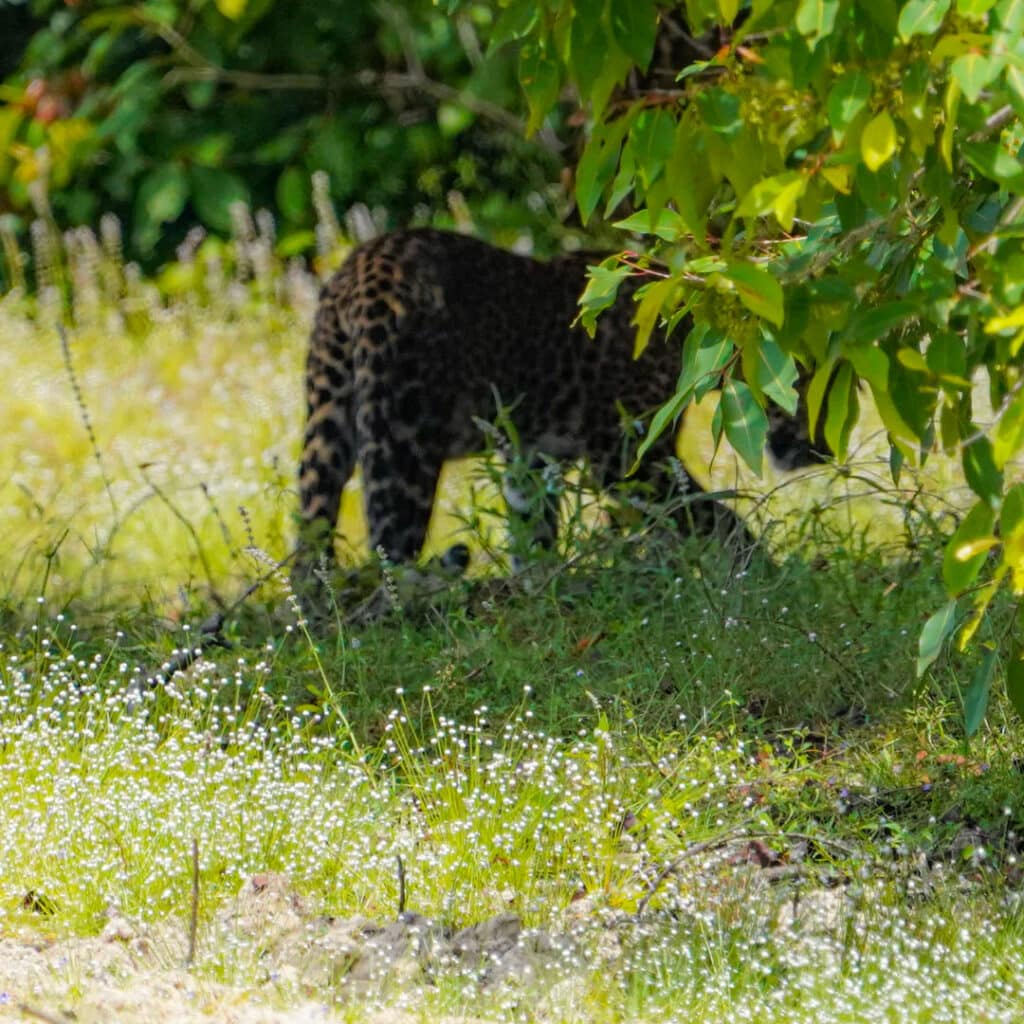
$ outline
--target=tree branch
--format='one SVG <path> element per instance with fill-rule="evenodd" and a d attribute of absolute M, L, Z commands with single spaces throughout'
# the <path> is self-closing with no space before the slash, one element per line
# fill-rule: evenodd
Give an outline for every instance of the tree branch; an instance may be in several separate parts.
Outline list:
<path fill-rule="evenodd" d="M 170 89 L 180 84 L 192 82 L 211 82 L 230 85 L 243 89 L 265 91 L 287 90 L 326 91 L 332 81 L 325 76 L 295 73 L 266 73 L 229 70 L 210 63 L 173 68 L 164 75 L 163 82 Z"/>
<path fill-rule="evenodd" d="M 423 73 L 412 70 L 379 72 L 366 68 L 356 74 L 355 81 L 364 88 L 375 88 L 392 93 L 405 92 L 419 92 L 439 101 L 458 103 L 473 113 L 517 134 L 524 135 L 526 126 L 522 120 L 502 107 L 470 94 L 465 91 L 430 78 Z"/>
<path fill-rule="evenodd" d="M 403 71 L 378 71 L 367 69 L 343 79 L 316 74 L 255 72 L 229 69 L 215 63 L 199 51 L 176 29 L 136 14 L 137 20 L 165 42 L 185 65 L 170 69 L 162 79 L 167 89 L 189 82 L 213 82 L 250 90 L 326 91 L 339 85 L 354 84 L 362 88 L 394 93 L 420 93 L 438 101 L 459 104 L 472 113 L 521 137 L 525 137 L 525 121 L 502 107 L 467 91 L 430 78 L 424 70 L 406 26 L 404 31 L 396 12 L 387 4 L 382 9 L 392 20 L 400 37 L 407 69 Z M 539 145 L 557 154 L 563 148 L 557 138 L 541 131 L 536 137 Z"/>

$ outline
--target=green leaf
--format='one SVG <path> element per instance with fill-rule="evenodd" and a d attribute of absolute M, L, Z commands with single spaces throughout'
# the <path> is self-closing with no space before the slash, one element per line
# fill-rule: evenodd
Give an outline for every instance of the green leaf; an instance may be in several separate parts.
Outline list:
<path fill-rule="evenodd" d="M 734 95 L 719 87 L 712 87 L 698 94 L 698 105 L 705 124 L 715 132 L 730 140 L 735 139 L 743 129 L 740 100 Z"/>
<path fill-rule="evenodd" d="M 818 424 L 823 403 L 831 381 L 835 366 L 835 360 L 828 360 L 817 368 L 807 389 L 806 397 L 808 422 Z"/>
<path fill-rule="evenodd" d="M 632 273 L 631 268 L 613 256 L 603 263 L 595 266 L 589 266 L 587 284 L 579 300 L 581 322 L 592 338 L 596 327 L 596 319 L 599 314 L 613 304 L 622 281 Z"/>
<path fill-rule="evenodd" d="M 184 170 L 180 164 L 174 163 L 164 165 L 151 172 L 143 181 L 140 187 L 139 198 L 150 219 L 157 223 L 161 223 L 175 219 L 182 211 L 188 195 L 188 183 Z"/>
<path fill-rule="evenodd" d="M 234 173 L 220 169 L 194 166 L 189 170 L 192 183 L 192 202 L 201 220 L 208 226 L 219 232 L 228 233 L 232 230 L 233 224 L 231 213 L 231 206 L 237 202 L 248 204 L 250 199 L 249 189 L 244 180 Z"/>
<path fill-rule="evenodd" d="M 848 72 L 838 79 L 830 91 L 827 102 L 827 109 L 830 123 L 837 136 L 841 138 L 847 128 L 865 107 L 870 99 L 872 91 L 872 81 L 864 70 L 856 69 Z"/>
<path fill-rule="evenodd" d="M 652 56 L 657 29 L 658 17 L 657 8 L 648 0 L 610 0 L 610 22 L 613 35 L 620 48 L 626 53 L 641 70 L 646 70 Z"/>
<path fill-rule="evenodd" d="M 821 38 L 832 33 L 839 6 L 839 0 L 800 0 L 796 15 L 796 26 L 798 31 L 805 36 Z"/>
<path fill-rule="evenodd" d="M 724 432 L 731 445 L 752 470 L 757 474 L 761 473 L 767 433 L 768 421 L 764 411 L 757 402 L 748 386 L 744 383 L 731 378 L 725 382 L 720 402 Z"/>
<path fill-rule="evenodd" d="M 630 141 L 637 164 L 637 174 L 644 188 L 648 189 L 660 174 L 673 151 L 675 139 L 676 123 L 675 119 L 669 111 L 660 108 L 652 110 L 642 110 L 633 123 L 630 133 Z"/>
<path fill-rule="evenodd" d="M 657 411 L 638 449 L 636 459 L 629 473 L 634 473 L 641 459 L 655 442 L 676 420 L 691 400 L 698 400 L 718 384 L 721 371 L 733 355 L 734 345 L 723 335 L 703 324 L 693 327 L 685 340 L 683 352 L 683 367 L 675 395 Z"/>
<path fill-rule="evenodd" d="M 859 405 L 856 388 L 856 382 L 851 364 L 845 361 L 838 370 L 829 390 L 824 432 L 826 444 L 839 460 L 845 459 L 850 434 L 859 414 Z"/>
<path fill-rule="evenodd" d="M 220 166 L 230 151 L 233 141 L 232 135 L 226 132 L 220 132 L 207 135 L 196 141 L 191 148 L 191 157 L 194 162 L 206 166 Z"/>
<path fill-rule="evenodd" d="M 760 181 L 747 192 L 736 211 L 737 216 L 759 216 L 772 211 L 785 231 L 791 230 L 796 212 L 796 204 L 806 191 L 808 180 L 806 176 L 796 171 L 789 171 Z"/>
<path fill-rule="evenodd" d="M 993 456 L 991 443 L 987 437 L 982 436 L 963 448 L 962 460 L 965 476 L 969 486 L 979 497 L 995 507 L 1002 495 L 1003 478 L 1001 471 L 996 467 Z"/>
<path fill-rule="evenodd" d="M 643 286 L 637 293 L 637 306 L 633 321 L 637 328 L 633 354 L 634 359 L 638 358 L 647 346 L 651 334 L 663 307 L 670 299 L 677 289 L 677 280 L 669 278 Z"/>
<path fill-rule="evenodd" d="M 946 545 L 943 560 L 943 578 L 947 591 L 956 597 L 973 584 L 986 560 L 990 549 L 998 543 L 992 535 L 995 518 L 994 510 L 987 502 L 979 501 L 970 510 Z"/>
<path fill-rule="evenodd" d="M 873 390 L 873 396 L 879 412 L 894 442 L 906 444 L 912 437 L 915 444 L 923 442 L 928 436 L 937 402 L 936 394 L 922 375 L 905 369 L 897 360 L 890 360 L 888 387 L 886 391 Z"/>
<path fill-rule="evenodd" d="M 886 353 L 875 344 L 859 344 L 848 347 L 846 354 L 858 377 L 868 382 L 874 389 L 884 391 L 888 389 L 889 359 Z"/>
<path fill-rule="evenodd" d="M 157 241 L 160 228 L 163 224 L 177 219 L 183 211 L 189 195 L 189 181 L 184 167 L 176 162 L 159 166 L 147 175 L 140 184 L 134 205 L 135 239 L 140 248 L 148 249 Z"/>
<path fill-rule="evenodd" d="M 756 383 L 763 393 L 790 415 L 796 415 L 799 402 L 799 397 L 794 385 L 799 376 L 795 362 L 792 356 L 781 349 L 776 342 L 769 337 L 763 337 L 758 348 L 756 370 Z"/>
<path fill-rule="evenodd" d="M 606 187 L 613 177 L 618 163 L 623 138 L 632 121 L 633 110 L 616 120 L 598 125 L 594 130 L 577 167 L 575 183 L 576 199 L 584 226 L 597 207 Z"/>
<path fill-rule="evenodd" d="M 692 235 L 698 247 L 706 249 L 705 237 L 709 203 L 718 183 L 708 172 L 706 153 L 705 131 L 684 118 L 677 127 L 674 149 L 665 170 L 665 178 L 672 187 L 673 198 L 676 209 Z"/>
<path fill-rule="evenodd" d="M 968 16 L 979 16 L 984 14 L 994 6 L 996 0 L 957 0 L 957 13 Z"/>
<path fill-rule="evenodd" d="M 722 332 L 706 325 L 698 325 L 691 330 L 684 344 L 682 369 L 678 386 L 679 390 L 693 389 L 695 399 L 699 400 L 718 386 L 721 372 L 733 356 L 735 349 L 733 342 Z"/>
<path fill-rule="evenodd" d="M 276 191 L 277 206 L 283 216 L 291 222 L 299 223 L 305 221 L 311 210 L 311 178 L 304 168 L 293 165 L 284 170 L 278 180 Z"/>
<path fill-rule="evenodd" d="M 999 0 L 996 6 L 996 11 L 998 15 L 1000 24 L 1005 31 L 1013 33 L 1024 31 L 1024 0 Z"/>
<path fill-rule="evenodd" d="M 285 259 L 313 250 L 316 244 L 316 233 L 309 229 L 301 229 L 296 231 L 288 232 L 279 237 L 275 246 L 275 251 L 280 258 Z"/>
<path fill-rule="evenodd" d="M 864 13 L 873 24 L 871 28 L 881 29 L 886 36 L 896 36 L 896 25 L 897 5 L 890 0 L 857 0 L 858 13 Z M 866 29 L 868 24 L 862 23 Z M 873 48 L 877 48 L 878 43 Z"/>
<path fill-rule="evenodd" d="M 715 455 L 719 450 L 723 436 L 723 416 L 721 402 L 718 402 L 715 407 L 711 423 L 711 429 L 713 444 L 713 451 Z"/>
<path fill-rule="evenodd" d="M 891 159 L 898 149 L 899 139 L 893 119 L 887 110 L 883 110 L 866 125 L 861 136 L 860 145 L 862 158 L 865 164 L 872 172 L 876 172 Z"/>
<path fill-rule="evenodd" d="M 848 329 L 848 334 L 851 340 L 860 343 L 880 340 L 890 331 L 901 324 L 909 317 L 918 312 L 918 305 L 910 300 L 900 300 L 885 303 L 863 311 L 855 316 Z"/>
<path fill-rule="evenodd" d="M 754 313 L 768 320 L 777 326 L 782 326 L 784 319 L 783 291 L 777 279 L 769 272 L 750 263 L 731 260 L 722 274 L 734 284 L 741 302 Z"/>
<path fill-rule="evenodd" d="M 247 0 L 215 0 L 217 8 L 224 16 L 232 20 L 238 20 L 244 15 L 247 4 Z"/>
<path fill-rule="evenodd" d="M 607 44 L 603 22 L 603 0 L 588 0 L 573 4 L 573 18 L 569 38 L 568 68 L 583 98 L 588 97 L 594 84 L 599 78 L 604 67 Z M 530 0 L 534 11 L 538 11 L 538 6 Z"/>
<path fill-rule="evenodd" d="M 1024 647 L 1018 646 L 1007 665 L 1006 678 L 1006 688 L 1008 696 L 1019 717 L 1024 719 Z"/>
<path fill-rule="evenodd" d="M 970 613 L 959 629 L 957 643 L 957 647 L 960 652 L 967 651 L 977 631 L 984 620 L 986 612 L 999 587 L 999 582 L 1003 574 L 1002 570 L 997 570 L 995 577 L 991 580 L 975 589 L 972 596 L 972 608 Z"/>
<path fill-rule="evenodd" d="M 986 713 L 992 679 L 997 660 L 997 651 L 988 650 L 975 672 L 964 696 L 965 733 L 969 738 L 978 731 Z"/>
<path fill-rule="evenodd" d="M 904 457 L 902 451 L 895 445 L 890 445 L 889 460 L 890 475 L 894 485 L 899 486 L 899 482 L 904 461 Z"/>
<path fill-rule="evenodd" d="M 636 161 L 631 139 L 627 139 L 621 150 L 617 174 L 607 190 L 607 199 L 605 207 L 605 215 L 609 217 L 627 195 L 633 194 L 637 190 L 638 180 Z"/>
<path fill-rule="evenodd" d="M 324 169 L 330 176 L 330 186 L 333 194 L 346 195 L 354 189 L 360 179 L 360 165 L 358 161 L 363 136 L 341 114 L 324 119 L 319 125 L 308 149 L 308 166 L 312 169 Z"/>
<path fill-rule="evenodd" d="M 602 117 L 609 100 L 617 85 L 623 81 L 634 66 L 632 58 L 609 40 L 608 45 L 603 54 L 603 67 L 590 89 L 589 96 L 593 115 L 595 119 Z"/>
<path fill-rule="evenodd" d="M 489 52 L 512 40 L 527 37 L 537 23 L 541 9 L 535 0 L 515 0 L 503 9 L 490 35 Z"/>
<path fill-rule="evenodd" d="M 1014 594 L 1024 593 L 1024 484 L 1018 483 L 1009 488 L 1003 500 L 1000 512 L 1000 532 L 1003 545 L 1003 562 L 1012 572 Z"/>
<path fill-rule="evenodd" d="M 933 333 L 926 354 L 926 361 L 929 371 L 944 381 L 953 384 L 959 388 L 970 388 L 965 347 L 963 339 L 953 331 L 940 330 Z"/>
<path fill-rule="evenodd" d="M 1024 192 L 1024 172 L 1019 161 L 1008 153 L 998 143 L 965 142 L 962 147 L 965 158 L 981 174 L 1013 192 Z"/>
<path fill-rule="evenodd" d="M 656 412 L 638 448 L 635 460 L 629 471 L 630 475 L 635 473 L 640 462 L 649 449 L 676 420 L 683 412 L 693 397 L 692 391 L 678 391 L 663 405 Z"/>
<path fill-rule="evenodd" d="M 672 209 L 662 208 L 652 224 L 649 210 L 642 209 L 623 219 L 613 223 L 613 227 L 640 234 L 653 234 L 662 239 L 669 242 L 675 242 L 687 235 L 687 227 L 678 213 Z"/>
<path fill-rule="evenodd" d="M 930 371 L 928 363 L 924 355 L 915 348 L 907 347 L 901 347 L 897 352 L 897 358 L 900 364 L 912 370 L 923 373 L 929 373 Z"/>
<path fill-rule="evenodd" d="M 956 626 L 958 606 L 957 601 L 953 598 L 929 618 L 922 629 L 919 639 L 919 650 L 916 669 L 918 678 L 922 677 L 927 670 L 940 654 L 943 645 Z"/>
<path fill-rule="evenodd" d="M 1024 305 L 1017 307 L 1008 314 L 995 316 L 988 320 L 985 327 L 985 332 L 989 334 L 999 333 L 1005 331 L 1013 331 L 1024 326 Z"/>
<path fill-rule="evenodd" d="M 527 99 L 529 114 L 526 132 L 528 136 L 535 133 L 557 100 L 561 84 L 561 71 L 559 63 L 548 55 L 545 48 L 533 39 L 522 45 L 519 57 L 519 80 Z"/>
<path fill-rule="evenodd" d="M 992 450 L 993 460 L 997 468 L 1002 469 L 1008 461 L 1018 454 L 1024 446 L 1024 391 L 1020 391 L 1012 400 L 996 424 L 992 432 Z"/>
<path fill-rule="evenodd" d="M 987 57 L 977 53 L 971 52 L 956 58 L 951 67 L 951 73 L 958 82 L 965 97 L 972 103 L 976 103 L 981 93 L 1000 73 L 1005 62 L 1001 57 Z"/>
<path fill-rule="evenodd" d="M 907 41 L 916 34 L 931 34 L 938 31 L 950 6 L 950 0 L 909 0 L 902 8 L 898 21 L 898 31 L 903 40 Z"/>

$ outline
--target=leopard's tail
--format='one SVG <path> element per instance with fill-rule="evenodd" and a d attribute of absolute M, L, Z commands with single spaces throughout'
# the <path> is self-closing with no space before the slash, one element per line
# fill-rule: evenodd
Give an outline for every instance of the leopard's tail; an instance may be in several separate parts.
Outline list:
<path fill-rule="evenodd" d="M 306 366 L 307 415 L 299 476 L 300 510 L 300 533 L 297 572 L 325 556 L 331 558 L 331 544 L 339 516 L 342 492 L 355 467 L 356 453 L 353 406 L 354 376 L 352 339 L 341 329 L 336 304 L 321 300 L 315 321 Z"/>

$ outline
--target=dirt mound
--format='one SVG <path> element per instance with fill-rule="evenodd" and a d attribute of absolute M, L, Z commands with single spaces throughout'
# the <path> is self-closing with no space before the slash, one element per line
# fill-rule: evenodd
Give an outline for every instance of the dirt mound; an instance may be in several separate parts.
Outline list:
<path fill-rule="evenodd" d="M 89 938 L 42 939 L 33 933 L 0 940 L 0 1018 L 100 1024 L 162 1021 L 166 1024 L 291 1024 L 348 1019 L 344 1007 L 353 1000 L 379 1005 L 408 994 L 451 978 L 485 991 L 501 987 L 553 991 L 617 946 L 611 929 L 576 910 L 567 915 L 564 929 L 556 932 L 524 928 L 519 916 L 506 912 L 457 931 L 408 911 L 383 924 L 364 917 L 336 918 L 319 913 L 297 894 L 284 875 L 265 873 L 252 876 L 237 895 L 200 933 L 194 968 L 186 969 L 188 939 L 180 924 L 141 925 L 112 910 L 101 935 Z M 420 1018 L 403 1010 L 379 1009 L 367 1018 L 377 1024 L 404 1024 Z M 605 933 L 603 942 L 590 942 L 595 930 Z"/>

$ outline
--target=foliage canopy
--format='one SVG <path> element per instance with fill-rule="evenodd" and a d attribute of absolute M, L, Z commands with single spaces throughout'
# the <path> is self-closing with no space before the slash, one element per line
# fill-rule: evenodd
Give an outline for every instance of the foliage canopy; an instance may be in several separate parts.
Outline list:
<path fill-rule="evenodd" d="M 654 420 L 652 435 L 665 428 L 694 396 L 725 384 L 714 428 L 756 468 L 765 433 L 764 396 L 791 405 L 797 361 L 815 370 L 808 397 L 811 418 L 824 406 L 826 439 L 842 458 L 866 388 L 889 433 L 892 473 L 938 449 L 958 455 L 976 501 L 949 543 L 942 571 L 950 602 L 928 622 L 921 636 L 919 670 L 925 672 L 952 633 L 969 645 L 1000 587 L 1024 594 L 1024 487 L 1010 472 L 1024 445 L 1024 175 L 1021 122 L 1024 106 L 1024 0 L 912 0 L 898 5 L 852 0 L 689 0 L 668 7 L 646 0 L 509 0 L 491 42 L 520 40 L 519 73 L 535 128 L 570 82 L 587 113 L 587 143 L 576 172 L 575 192 L 581 218 L 619 217 L 618 225 L 640 236 L 652 262 L 636 315 L 640 347 L 660 317 L 672 325 L 691 312 L 694 326 L 685 339 L 681 390 Z M 597 271 L 583 304 L 591 318 L 612 299 L 616 280 L 637 271 L 630 263 L 611 259 Z M 985 654 L 966 698 L 969 732 L 980 724 L 996 659 Z M 1024 647 L 1016 645 L 1006 669 L 1010 698 L 1024 713 Z"/>
<path fill-rule="evenodd" d="M 277 211 L 280 255 L 312 250 L 316 199 L 310 181 L 313 171 L 328 172 L 332 200 L 344 209 L 357 202 L 399 223 L 436 216 L 472 218 L 492 232 L 513 237 L 524 229 L 557 222 L 546 187 L 555 161 L 549 147 L 524 139 L 511 52 L 485 57 L 482 39 L 492 17 L 486 6 L 472 5 L 451 17 L 427 0 L 399 4 L 364 0 L 155 0 L 30 0 L 37 29 L 21 56 L 20 68 L 0 89 L 0 209 L 21 219 L 53 213 L 60 224 L 94 224 L 102 213 L 115 213 L 130 226 L 129 253 L 151 268 L 173 257 L 176 246 L 197 222 L 221 236 L 232 231 L 231 205 L 238 201 Z M 25 7 L 0 0 L 0 37 L 25 23 Z"/>

